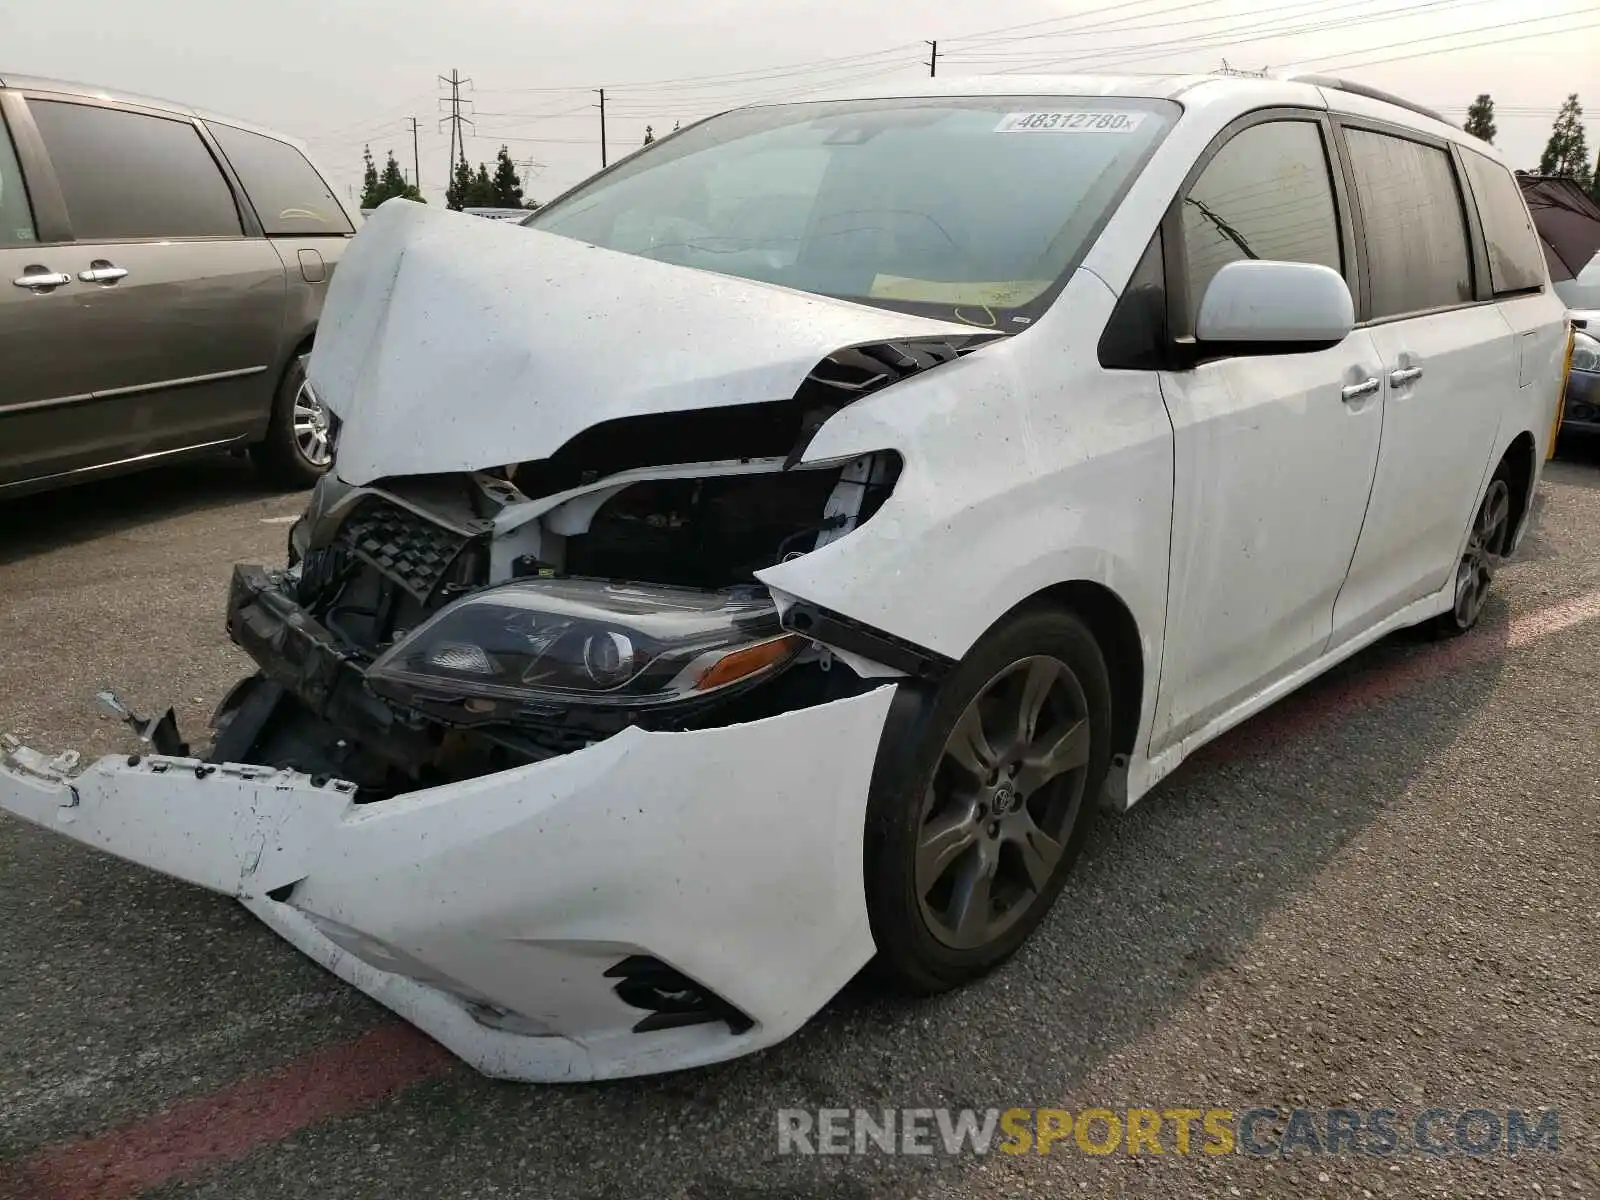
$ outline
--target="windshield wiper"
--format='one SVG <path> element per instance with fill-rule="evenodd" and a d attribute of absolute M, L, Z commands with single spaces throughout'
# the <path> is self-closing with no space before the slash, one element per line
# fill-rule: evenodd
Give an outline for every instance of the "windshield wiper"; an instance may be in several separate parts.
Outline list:
<path fill-rule="evenodd" d="M 1234 243 L 1247 258 L 1254 260 L 1259 259 L 1259 255 L 1252 250 L 1243 236 L 1231 225 L 1215 213 L 1201 201 L 1192 197 L 1185 197 L 1185 203 L 1192 205 L 1217 228 L 1220 233 Z"/>

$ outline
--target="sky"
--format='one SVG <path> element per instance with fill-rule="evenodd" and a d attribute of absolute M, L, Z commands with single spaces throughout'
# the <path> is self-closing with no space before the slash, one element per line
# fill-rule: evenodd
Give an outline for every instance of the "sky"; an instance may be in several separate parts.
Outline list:
<path fill-rule="evenodd" d="M 604 87 L 611 158 L 674 126 L 752 100 L 803 99 L 837 85 L 893 86 L 928 74 L 929 40 L 939 41 L 939 75 L 1089 71 L 1292 70 L 1334 73 L 1407 96 L 1460 122 L 1473 96 L 1486 91 L 1497 101 L 1500 146 L 1515 167 L 1535 167 L 1558 107 L 1572 91 L 1589 104 L 1589 152 L 1600 152 L 1600 12 L 1594 0 L 985 0 L 875 0 L 871 3 L 792 0 L 737 9 L 709 0 L 593 0 L 555 5 L 546 0 L 275 0 L 270 6 L 194 0 L 15 0 L 0 4 L 0 72 L 48 76 L 163 97 L 257 123 L 304 140 L 342 193 L 359 195 L 364 146 L 381 161 L 392 149 L 409 176 L 414 168 L 410 117 L 416 120 L 421 185 L 429 199 L 440 203 L 450 156 L 445 114 L 452 70 L 463 79 L 469 162 L 492 161 L 501 144 L 523 167 L 528 195 L 545 201 L 601 167 L 599 89 Z"/>

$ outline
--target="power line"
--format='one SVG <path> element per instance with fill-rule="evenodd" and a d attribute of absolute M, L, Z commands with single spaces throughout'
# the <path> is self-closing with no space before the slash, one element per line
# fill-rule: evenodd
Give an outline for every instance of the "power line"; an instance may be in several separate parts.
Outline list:
<path fill-rule="evenodd" d="M 1506 42 L 1560 35 L 1600 27 L 1600 20 L 1566 28 L 1537 31 L 1426 51 L 1398 55 L 1361 62 L 1332 64 L 1331 69 L 1347 70 L 1485 47 L 1499 45 Z M 1461 35 L 1479 33 L 1499 28 L 1514 27 L 1525 22 L 1512 22 L 1505 26 L 1489 26 L 1471 30 L 1458 31 Z M 1578 11 L 1558 15 L 1571 17 L 1584 14 Z M 1296 60 L 1301 63 L 1321 61 L 1316 59 Z M 1552 18 L 1532 18 L 1529 23 Z M 1368 50 L 1382 49 L 1387 47 L 1373 47 Z M 1409 43 L 1394 43 L 1395 47 Z"/>
<path fill-rule="evenodd" d="M 1241 12 L 1216 13 L 1177 20 L 1166 20 L 1145 24 L 1127 24 L 1130 20 L 1136 22 L 1214 4 L 1217 0 L 1191 0 L 1167 9 L 1095 22 L 1087 26 L 1059 31 L 1022 35 L 1012 38 L 988 39 L 997 44 L 1068 37 L 1077 38 L 1089 33 L 1112 32 L 1134 32 L 1257 16 L 1281 17 L 1296 9 L 1317 9 L 1346 4 L 1349 0 L 1300 0 L 1296 3 Z M 948 56 L 963 61 L 991 61 L 1006 58 L 1006 53 L 991 49 L 985 41 L 969 52 L 959 48 Z"/>
<path fill-rule="evenodd" d="M 716 90 L 739 87 L 770 80 L 872 65 L 884 66 L 886 58 L 903 56 L 927 42 L 892 45 L 873 51 L 808 61 L 694 76 L 607 83 L 607 90 L 612 93 L 650 89 L 663 92 Z M 1126 16 L 1110 19 L 1098 18 L 1093 14 L 1079 13 L 1066 16 L 976 32 L 945 40 L 951 42 L 979 40 L 1012 30 L 1065 22 L 1090 22 L 1079 31 L 1114 26 L 1125 20 Z M 484 94 L 564 94 L 588 90 L 581 85 L 519 88 L 479 88 Z M 1187 0 L 1183 3 L 1136 14 L 1141 19 L 1216 3 L 1220 0 Z M 1118 8 L 1127 9 L 1159 2 L 1155 0 L 1126 0 Z"/>
<path fill-rule="evenodd" d="M 812 72 L 827 64 L 858 64 L 893 53 L 901 53 L 916 47 L 917 43 L 906 43 L 869 52 L 764 68 L 754 68 L 715 74 L 607 84 L 609 90 L 657 88 L 661 90 L 697 89 L 690 85 L 702 84 L 708 89 L 719 85 L 714 81 L 726 81 L 726 86 L 738 86 L 775 77 Z M 483 89 L 486 93 L 531 94 L 552 94 L 586 91 L 582 86 L 557 87 Z"/>
<path fill-rule="evenodd" d="M 1473 35 L 1523 27 L 1527 25 L 1576 16 L 1586 15 L 1585 10 L 1579 9 L 1562 13 L 1522 19 L 1465 29 L 1460 29 L 1444 34 L 1410 38 L 1383 45 L 1366 47 L 1358 51 L 1345 51 L 1293 60 L 1282 65 L 1290 66 L 1325 62 L 1325 60 L 1364 55 L 1372 52 L 1414 45 L 1419 42 L 1437 41 L 1452 37 Z M 1399 56 L 1381 61 L 1400 61 L 1406 58 L 1420 57 L 1436 53 L 1445 53 L 1469 47 L 1446 47 L 1434 50 Z M 1517 38 L 1508 38 L 1499 40 L 1521 40 L 1527 37 L 1569 32 L 1591 27 L 1578 26 L 1573 29 L 1553 30 L 1521 35 Z M 1329 69 L 1339 69 L 1342 64 L 1332 63 Z"/>
<path fill-rule="evenodd" d="M 1463 7 L 1492 2 L 1488 0 L 1424 0 L 1401 10 L 1387 10 L 1380 14 L 1350 14 L 1334 16 L 1338 9 L 1351 7 L 1351 0 L 1338 0 L 1313 13 L 1301 13 L 1301 17 L 1316 15 L 1318 20 L 1307 22 L 1298 21 L 1264 27 L 1257 21 L 1249 21 L 1205 33 L 1158 41 L 1103 47 L 1070 56 L 1031 61 L 996 73 L 1010 74 L 1063 65 L 1091 64 L 1096 68 L 1120 65 L 1171 52 L 1200 48 L 1224 49 L 1256 42 L 1362 26 L 1434 9 Z"/>
<path fill-rule="evenodd" d="M 947 39 L 952 42 L 968 41 L 1009 40 L 996 36 L 1019 30 L 1076 21 L 1092 14 L 1079 13 L 1044 19 Z M 1141 18 L 1169 12 L 1195 8 L 1217 0 L 1187 0 L 1189 2 L 1148 13 L 1136 14 Z M 1117 7 L 1125 9 L 1156 2 L 1156 0 L 1129 0 Z"/>

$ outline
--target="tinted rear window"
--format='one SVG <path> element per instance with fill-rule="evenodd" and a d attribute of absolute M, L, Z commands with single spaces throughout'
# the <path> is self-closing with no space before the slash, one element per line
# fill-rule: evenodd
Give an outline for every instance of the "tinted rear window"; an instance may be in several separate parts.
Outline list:
<path fill-rule="evenodd" d="M 1461 201 L 1450 157 L 1445 151 L 1429 145 L 1361 129 L 1348 129 L 1346 133 L 1364 225 L 1370 268 L 1372 317 L 1379 318 L 1462 304 L 1474 299 L 1468 238 Z"/>
<path fill-rule="evenodd" d="M 0 116 L 0 247 L 30 244 L 35 240 L 35 231 L 20 169 L 4 119 Z"/>
<path fill-rule="evenodd" d="M 280 140 L 210 121 L 208 127 L 238 176 L 268 236 L 296 236 L 326 234 L 342 235 L 352 232 L 351 224 L 329 187 L 298 149 Z"/>
<path fill-rule="evenodd" d="M 1542 290 L 1545 279 L 1544 256 L 1519 186 L 1506 168 L 1481 155 L 1463 148 L 1462 156 L 1485 234 L 1492 288 L 1498 294 L 1527 290 Z"/>
<path fill-rule="evenodd" d="M 226 236 L 238 236 L 243 232 L 231 188 L 192 122 L 76 103 L 32 100 L 28 103 L 51 160 L 66 205 L 74 238 L 79 241 Z"/>

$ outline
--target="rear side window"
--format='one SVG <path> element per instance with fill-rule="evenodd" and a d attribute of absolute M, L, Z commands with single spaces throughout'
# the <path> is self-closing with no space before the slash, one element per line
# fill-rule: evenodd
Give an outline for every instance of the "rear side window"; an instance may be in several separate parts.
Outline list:
<path fill-rule="evenodd" d="M 1461 155 L 1485 233 L 1492 289 L 1498 295 L 1520 291 L 1543 290 L 1545 278 L 1544 256 L 1519 185 L 1506 168 L 1479 154 L 1462 148 Z"/>
<path fill-rule="evenodd" d="M 208 127 L 238 176 L 268 236 L 298 236 L 328 234 L 341 235 L 353 232 L 350 222 L 329 187 L 298 149 L 277 139 L 209 121 Z"/>
<path fill-rule="evenodd" d="M 1460 195 L 1450 157 L 1444 150 L 1406 139 L 1359 129 L 1345 130 L 1363 222 L 1370 269 L 1371 317 L 1375 319 L 1462 304 L 1474 299 L 1469 243 Z"/>
<path fill-rule="evenodd" d="M 35 241 L 35 229 L 32 221 L 30 208 L 17 158 L 4 120 L 0 117 L 0 247 L 28 245 Z"/>
<path fill-rule="evenodd" d="M 242 228 L 230 186 L 192 122 L 75 103 L 32 100 L 28 103 L 53 165 L 76 241 L 239 236 Z"/>
<path fill-rule="evenodd" d="M 1181 213 L 1191 309 L 1196 310 L 1212 277 L 1227 263 L 1248 259 L 1306 262 L 1342 269 L 1339 227 L 1327 155 L 1319 126 L 1312 121 L 1286 120 L 1265 122 L 1243 130 L 1217 152 L 1185 197 Z"/>

